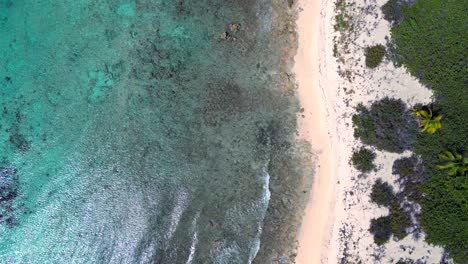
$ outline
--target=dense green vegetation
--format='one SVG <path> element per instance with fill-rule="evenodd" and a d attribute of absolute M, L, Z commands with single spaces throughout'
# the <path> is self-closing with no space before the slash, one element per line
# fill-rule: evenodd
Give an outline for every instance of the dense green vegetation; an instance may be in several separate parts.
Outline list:
<path fill-rule="evenodd" d="M 385 48 L 382 44 L 378 44 L 378 45 L 367 47 L 365 53 L 365 62 L 367 67 L 372 68 L 376 68 L 382 61 L 385 54 Z"/>
<path fill-rule="evenodd" d="M 354 136 L 360 138 L 363 143 L 375 146 L 379 149 L 391 152 L 401 153 L 405 150 L 410 149 L 415 140 L 417 129 L 417 125 L 411 112 L 400 99 L 387 98 L 374 102 L 369 110 L 361 104 L 356 108 L 357 112 L 352 119 L 354 127 Z"/>
<path fill-rule="evenodd" d="M 358 150 L 353 152 L 353 154 L 351 158 L 351 162 L 355 168 L 364 173 L 369 172 L 372 170 L 376 167 L 374 163 L 373 163 L 376 157 L 376 153 L 368 148 L 362 147 Z"/>
<path fill-rule="evenodd" d="M 426 241 L 444 246 L 457 263 L 468 263 L 468 175 L 458 172 L 453 175 L 449 175 L 449 170 L 437 168 L 439 164 L 446 162 L 438 156 L 448 150 L 453 154 L 458 153 L 465 157 L 468 150 L 468 98 L 467 94 L 468 74 L 468 40 L 466 32 L 468 32 L 468 1 L 452 0 L 419 0 L 413 6 L 402 6 L 404 20 L 392 29 L 392 37 L 396 50 L 398 62 L 406 66 L 409 72 L 420 79 L 422 83 L 433 89 L 436 98 L 432 110 L 443 115 L 443 127 L 433 134 L 420 132 L 414 145 L 414 152 L 421 157 L 426 171 L 427 179 L 423 185 L 424 196 L 419 198 L 418 202 L 422 205 L 421 225 L 427 234 Z"/>
<path fill-rule="evenodd" d="M 396 198 L 393 189 L 393 187 L 386 182 L 384 182 L 379 178 L 374 184 L 372 188 L 371 195 L 370 194 L 371 201 L 381 206 L 390 206 L 396 202 Z"/>

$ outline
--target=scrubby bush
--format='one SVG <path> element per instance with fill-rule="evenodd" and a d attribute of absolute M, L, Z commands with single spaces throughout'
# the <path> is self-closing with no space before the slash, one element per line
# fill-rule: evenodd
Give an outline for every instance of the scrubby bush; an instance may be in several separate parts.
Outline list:
<path fill-rule="evenodd" d="M 371 201 L 381 206 L 389 206 L 395 203 L 396 202 L 396 198 L 393 189 L 393 187 L 386 182 L 383 182 L 380 178 L 376 180 L 376 181 L 372 187 L 371 196 L 370 194 Z"/>
<path fill-rule="evenodd" d="M 391 226 L 391 231 L 394 236 L 399 239 L 403 239 L 407 234 L 406 229 L 407 228 L 409 227 L 411 223 L 408 215 L 403 211 L 399 205 L 395 203 L 390 210 Z"/>
<path fill-rule="evenodd" d="M 397 175 L 401 176 L 398 178 L 410 178 L 414 176 L 416 174 L 421 174 L 422 172 L 422 168 L 419 161 L 417 157 L 413 155 L 413 156 L 409 157 L 405 157 L 395 160 L 392 167 L 392 173 L 393 175 Z"/>
<path fill-rule="evenodd" d="M 402 21 L 404 17 L 402 9 L 402 6 L 405 4 L 400 0 L 389 0 L 387 3 L 382 6 L 382 11 L 384 15 L 384 19 L 388 21 L 393 24 L 398 24 Z"/>
<path fill-rule="evenodd" d="M 391 230 L 391 219 L 389 216 L 385 216 L 376 219 L 372 219 L 370 225 L 369 231 L 374 237 L 374 242 L 379 246 L 384 244 L 389 240 L 392 233 Z"/>
<path fill-rule="evenodd" d="M 336 12 L 335 18 L 335 22 L 334 27 L 335 31 L 348 30 L 352 29 L 352 24 L 351 22 L 352 20 L 351 16 L 347 13 L 346 9 L 348 5 L 347 1 L 345 0 L 337 0 L 335 3 L 335 14 Z"/>
<path fill-rule="evenodd" d="M 374 241 L 378 246 L 385 244 L 390 238 L 392 234 L 398 239 L 403 239 L 407 234 L 406 230 L 410 225 L 410 220 L 407 214 L 395 203 L 390 210 L 390 214 L 388 216 L 380 217 L 376 219 L 372 219 L 370 225 L 369 231 L 374 237 Z"/>
<path fill-rule="evenodd" d="M 374 240 L 376 244 L 381 245 L 387 241 L 392 233 L 396 239 L 403 239 L 407 234 L 406 229 L 410 226 L 411 222 L 409 216 L 403 210 L 400 205 L 400 201 L 396 196 L 391 185 L 386 182 L 383 182 L 379 177 L 372 187 L 371 196 L 371 201 L 381 206 L 389 207 L 390 212 L 388 216 L 371 220 L 371 227 L 369 230 L 374 236 Z"/>
<path fill-rule="evenodd" d="M 411 147 L 414 142 L 417 131 L 417 125 L 412 114 L 407 108 L 404 102 L 399 99 L 393 99 L 387 97 L 379 101 L 374 102 L 369 109 L 360 104 L 357 108 L 357 112 L 352 119 L 354 127 L 354 136 L 361 139 L 363 143 L 371 145 L 381 150 L 385 150 L 391 152 L 401 153 Z"/>
<path fill-rule="evenodd" d="M 369 172 L 374 169 L 376 167 L 374 163 L 373 163 L 376 157 L 376 153 L 368 148 L 362 147 L 357 151 L 353 152 L 353 154 L 351 158 L 351 161 L 354 167 L 360 171 L 364 173 Z"/>
<path fill-rule="evenodd" d="M 415 263 L 411 260 L 407 260 L 401 259 L 397 262 L 395 263 L 398 264 L 412 264 Z"/>
<path fill-rule="evenodd" d="M 403 189 L 401 194 L 410 199 L 414 201 L 419 201 L 422 197 L 422 186 L 426 179 L 425 172 L 421 162 L 417 157 L 413 155 L 414 156 L 401 158 L 395 161 L 392 168 L 392 173 L 398 176 L 397 181 Z"/>
<path fill-rule="evenodd" d="M 382 61 L 385 54 L 385 48 L 386 47 L 381 44 L 380 44 L 366 48 L 365 55 L 366 59 L 365 60 L 366 66 L 370 68 L 376 68 Z"/>

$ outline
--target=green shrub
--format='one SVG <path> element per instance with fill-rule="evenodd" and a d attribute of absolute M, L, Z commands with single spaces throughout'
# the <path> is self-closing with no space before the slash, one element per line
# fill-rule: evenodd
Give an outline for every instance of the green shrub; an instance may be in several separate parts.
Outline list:
<path fill-rule="evenodd" d="M 376 157 L 376 153 L 371 150 L 364 147 L 362 147 L 357 151 L 353 152 L 353 154 L 351 158 L 351 161 L 354 167 L 360 171 L 364 173 L 369 172 L 374 169 L 376 167 L 374 163 L 373 163 Z"/>
<path fill-rule="evenodd" d="M 363 143 L 374 146 L 380 150 L 385 150 L 391 152 L 401 153 L 405 150 L 410 149 L 415 140 L 417 129 L 417 125 L 411 112 L 407 108 L 405 104 L 399 99 L 392 99 L 387 97 L 379 101 L 374 102 L 369 109 L 360 104 L 357 108 L 357 112 L 352 119 L 354 127 L 354 136 L 361 139 Z"/>
<path fill-rule="evenodd" d="M 366 66 L 370 68 L 376 68 L 382 61 L 385 54 L 385 48 L 386 47 L 381 44 L 379 44 L 374 46 L 366 48 L 365 55 L 366 59 L 365 60 Z"/>
<path fill-rule="evenodd" d="M 393 187 L 386 182 L 383 182 L 380 178 L 376 180 L 376 181 L 372 187 L 371 196 L 370 194 L 371 201 L 379 205 L 380 206 L 387 206 L 387 207 L 395 203 L 396 203 L 396 198 L 393 189 Z"/>
<path fill-rule="evenodd" d="M 391 230 L 391 219 L 389 216 L 385 216 L 376 219 L 372 219 L 370 225 L 369 231 L 374 237 L 374 242 L 379 246 L 384 244 L 389 240 L 392 233 Z"/>

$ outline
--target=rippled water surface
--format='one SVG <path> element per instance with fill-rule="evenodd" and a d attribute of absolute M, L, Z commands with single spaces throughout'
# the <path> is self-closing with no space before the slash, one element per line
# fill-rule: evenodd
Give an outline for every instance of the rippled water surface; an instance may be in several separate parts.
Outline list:
<path fill-rule="evenodd" d="M 286 153 L 295 128 L 296 100 L 281 88 L 280 53 L 272 44 L 277 36 L 273 35 L 274 17 L 271 0 L 0 0 L 0 149 L 0 263 L 250 263 L 257 255 L 270 197 L 270 179 L 280 178 L 272 166 L 278 159 L 278 153 Z"/>

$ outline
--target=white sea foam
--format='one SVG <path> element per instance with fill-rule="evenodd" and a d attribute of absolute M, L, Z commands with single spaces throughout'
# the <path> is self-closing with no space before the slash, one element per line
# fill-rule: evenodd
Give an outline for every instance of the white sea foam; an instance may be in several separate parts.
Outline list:
<path fill-rule="evenodd" d="M 190 253 L 187 261 L 186 264 L 191 264 L 193 260 L 193 258 L 195 254 L 196 246 L 198 242 L 198 233 L 195 231 L 192 238 L 192 243 L 190 249 Z"/>
<path fill-rule="evenodd" d="M 186 264 L 191 264 L 193 260 L 198 242 L 198 233 L 196 229 L 197 225 L 197 222 L 199 217 L 199 213 L 197 213 L 197 214 L 193 220 L 192 223 L 192 233 L 193 231 L 192 241 L 190 249 L 190 253 L 187 260 Z"/>
<path fill-rule="evenodd" d="M 181 190 L 175 200 L 175 205 L 174 209 L 173 209 L 170 217 L 171 221 L 169 226 L 167 230 L 166 236 L 165 236 L 167 240 L 170 240 L 174 234 L 179 223 L 181 216 L 185 209 L 187 205 L 188 197 L 188 193 L 185 191 Z"/>
<path fill-rule="evenodd" d="M 262 181 L 263 179 L 263 189 L 262 196 L 259 202 L 258 206 L 262 211 L 261 215 L 261 219 L 258 223 L 258 232 L 256 238 L 252 243 L 254 245 L 252 245 L 248 263 L 252 263 L 252 262 L 255 258 L 260 248 L 260 238 L 262 231 L 263 223 L 269 203 L 270 197 L 271 197 L 271 193 L 269 189 L 270 176 L 267 171 L 266 166 L 263 170 Z"/>

